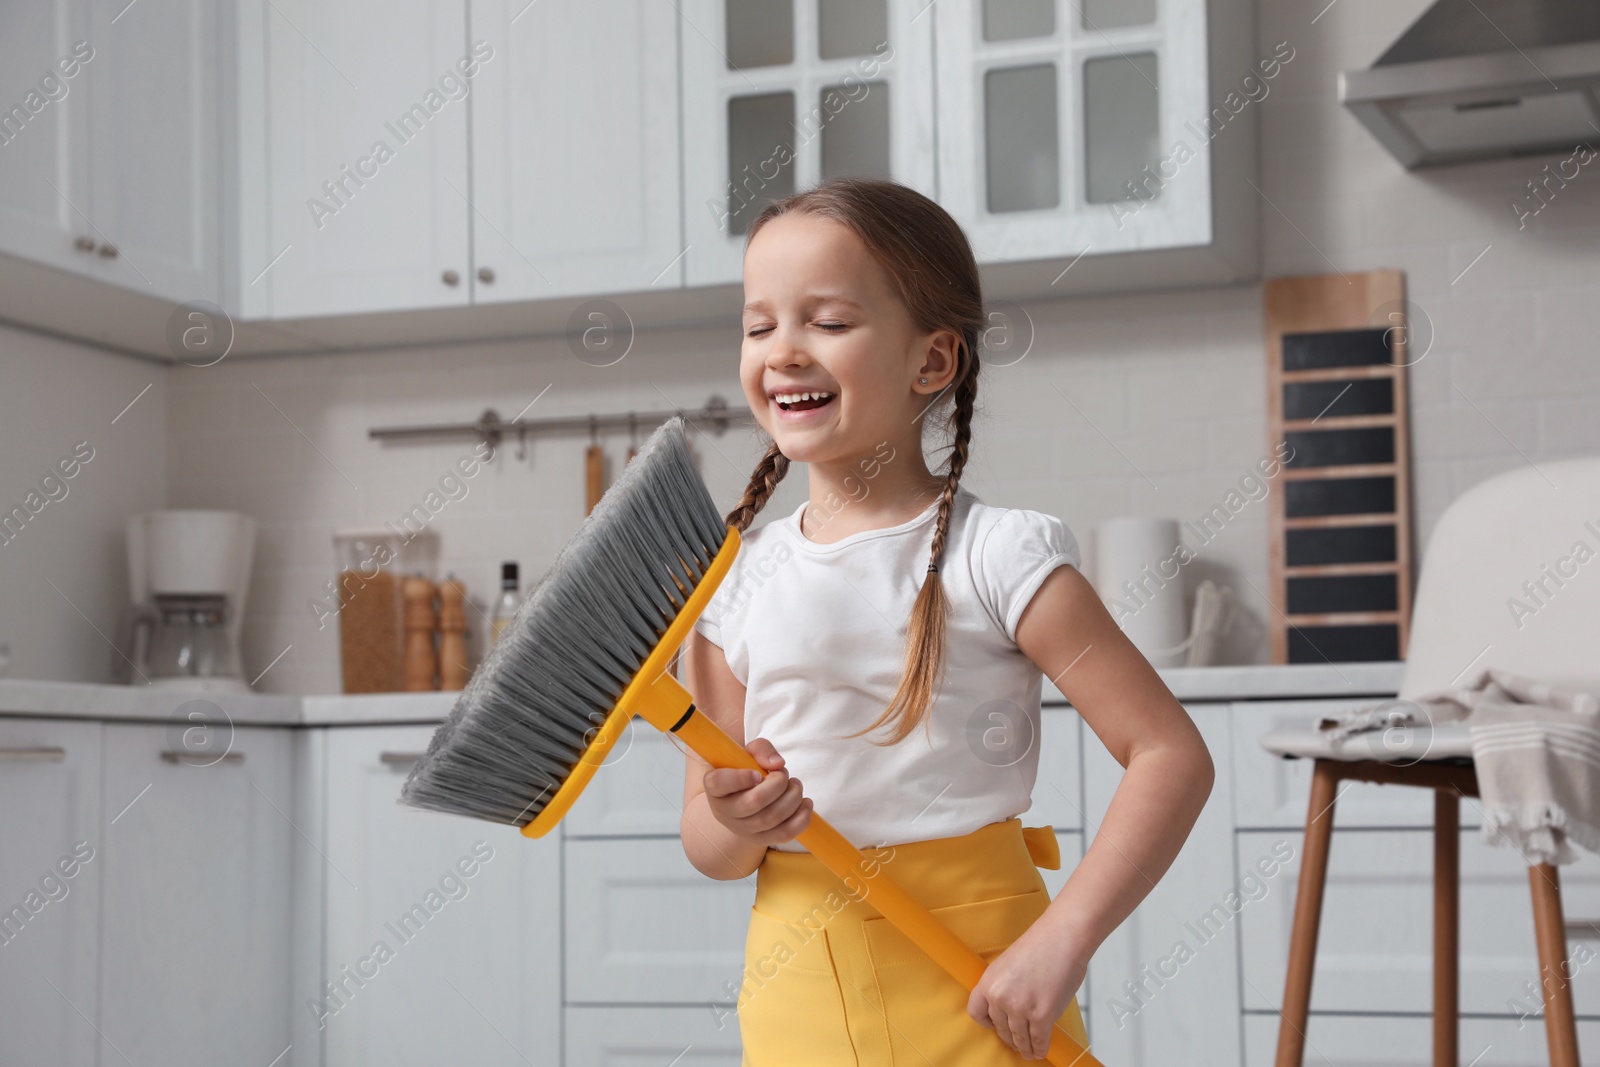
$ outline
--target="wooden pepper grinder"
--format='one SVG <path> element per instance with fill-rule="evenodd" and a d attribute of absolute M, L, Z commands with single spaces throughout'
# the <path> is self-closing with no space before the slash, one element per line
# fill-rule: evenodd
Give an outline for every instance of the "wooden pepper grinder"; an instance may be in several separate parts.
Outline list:
<path fill-rule="evenodd" d="M 585 451 L 585 480 L 586 500 L 585 515 L 591 513 L 604 492 L 604 451 L 598 440 L 596 417 L 590 416 L 591 442 Z"/>
<path fill-rule="evenodd" d="M 464 689 L 469 676 L 465 639 L 466 621 L 464 611 L 465 589 L 462 583 L 451 576 L 439 585 L 439 627 L 440 631 L 439 656 L 440 689 L 452 691 Z"/>
<path fill-rule="evenodd" d="M 403 659 L 404 687 L 406 691 L 429 691 L 434 689 L 437 662 L 433 641 L 437 620 L 434 604 L 434 584 L 421 576 L 404 579 L 402 590 L 404 602 L 404 652 Z"/>

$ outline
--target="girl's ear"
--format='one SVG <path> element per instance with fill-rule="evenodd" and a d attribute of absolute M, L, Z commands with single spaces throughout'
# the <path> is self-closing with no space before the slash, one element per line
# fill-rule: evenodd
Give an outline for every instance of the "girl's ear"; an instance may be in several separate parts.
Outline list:
<path fill-rule="evenodd" d="M 948 385 L 960 368 L 959 356 L 961 341 L 959 334 L 952 330 L 945 329 L 932 332 L 923 343 L 923 361 L 917 371 L 919 382 L 925 377 L 929 391 L 938 392 Z"/>

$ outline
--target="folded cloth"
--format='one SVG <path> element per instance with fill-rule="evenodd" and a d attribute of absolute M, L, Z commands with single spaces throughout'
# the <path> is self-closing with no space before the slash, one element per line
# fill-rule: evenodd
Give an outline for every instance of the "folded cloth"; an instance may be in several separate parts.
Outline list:
<path fill-rule="evenodd" d="M 1463 721 L 1469 728 L 1483 814 L 1482 835 L 1488 843 L 1516 847 L 1530 863 L 1566 864 L 1577 860 L 1568 840 L 1600 853 L 1600 698 L 1591 693 L 1570 691 L 1494 668 L 1487 668 L 1465 687 L 1441 689 L 1409 699 L 1393 699 L 1319 720 L 1318 725 L 1334 742 L 1365 730 L 1426 727 L 1438 722 Z"/>
<path fill-rule="evenodd" d="M 1382 730 L 1431 727 L 1435 722 L 1456 721 L 1465 717 L 1467 710 L 1452 702 L 1425 703 L 1405 698 L 1391 698 L 1378 704 L 1339 712 L 1318 720 L 1317 727 L 1335 744 L 1355 734 L 1372 730 Z"/>

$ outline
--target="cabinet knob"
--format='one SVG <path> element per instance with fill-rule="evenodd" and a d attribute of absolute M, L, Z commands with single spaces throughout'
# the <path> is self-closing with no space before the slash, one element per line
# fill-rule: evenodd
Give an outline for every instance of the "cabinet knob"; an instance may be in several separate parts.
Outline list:
<path fill-rule="evenodd" d="M 85 236 L 79 236 L 74 240 L 73 245 L 74 249 L 81 252 L 92 252 L 95 248 L 95 242 L 91 237 Z"/>
<path fill-rule="evenodd" d="M 452 269 L 448 269 L 442 272 L 441 279 L 445 285 L 453 287 L 459 284 L 460 278 L 458 272 Z"/>
<path fill-rule="evenodd" d="M 486 267 L 480 267 L 477 272 L 477 277 L 480 282 L 487 284 L 492 284 L 495 279 L 495 274 L 492 268 Z"/>
<path fill-rule="evenodd" d="M 101 258 L 113 259 L 118 256 L 118 250 L 115 246 L 108 243 L 99 245 L 98 254 Z"/>

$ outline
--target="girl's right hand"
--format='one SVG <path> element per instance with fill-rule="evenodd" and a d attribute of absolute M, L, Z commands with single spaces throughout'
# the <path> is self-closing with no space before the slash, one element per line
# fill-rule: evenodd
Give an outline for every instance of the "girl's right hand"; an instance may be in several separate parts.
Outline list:
<path fill-rule="evenodd" d="M 764 776 L 756 769 L 712 768 L 705 773 L 703 780 L 705 794 L 714 817 L 731 832 L 755 844 L 769 846 L 792 840 L 809 825 L 814 802 L 803 796 L 800 779 L 790 777 L 783 768 L 783 759 L 768 739 L 758 738 L 744 747 L 767 772 Z"/>

